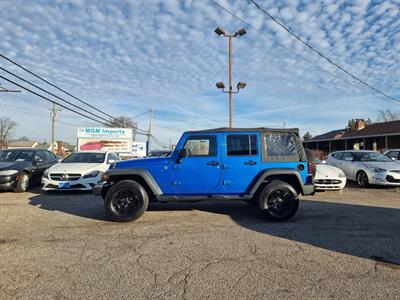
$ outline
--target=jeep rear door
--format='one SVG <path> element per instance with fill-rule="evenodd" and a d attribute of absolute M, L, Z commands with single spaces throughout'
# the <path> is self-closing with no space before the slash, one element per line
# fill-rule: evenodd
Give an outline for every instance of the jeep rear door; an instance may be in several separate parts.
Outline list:
<path fill-rule="evenodd" d="M 221 192 L 228 194 L 241 194 L 245 193 L 250 184 L 261 170 L 260 137 L 258 133 L 226 133 L 224 136 L 224 147 L 222 159 L 223 177 Z"/>
<path fill-rule="evenodd" d="M 183 148 L 186 148 L 187 156 L 174 161 L 173 170 L 173 184 L 176 195 L 204 195 L 216 193 L 217 189 L 220 185 L 222 173 L 221 164 L 220 143 L 221 135 L 209 133 L 211 134 L 191 134 L 179 142 L 177 149 L 178 151 Z"/>

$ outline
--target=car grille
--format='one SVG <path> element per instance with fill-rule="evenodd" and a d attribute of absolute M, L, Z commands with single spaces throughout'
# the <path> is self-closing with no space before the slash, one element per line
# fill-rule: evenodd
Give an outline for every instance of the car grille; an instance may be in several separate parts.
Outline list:
<path fill-rule="evenodd" d="M 337 185 L 342 183 L 342 181 L 341 180 L 333 179 L 318 179 L 314 180 L 315 185 L 316 184 L 331 185 Z"/>
<path fill-rule="evenodd" d="M 58 181 L 72 181 L 80 179 L 81 175 L 82 174 L 74 173 L 53 173 L 49 175 L 50 177 L 50 179 Z"/>
<path fill-rule="evenodd" d="M 391 172 L 400 173 L 400 170 L 392 170 L 388 171 Z"/>

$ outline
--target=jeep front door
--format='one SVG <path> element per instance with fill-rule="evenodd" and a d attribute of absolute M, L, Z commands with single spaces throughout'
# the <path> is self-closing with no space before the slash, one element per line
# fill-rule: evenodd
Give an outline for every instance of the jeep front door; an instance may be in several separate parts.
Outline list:
<path fill-rule="evenodd" d="M 175 161 L 174 166 L 173 186 L 176 194 L 179 195 L 205 195 L 215 193 L 220 183 L 222 174 L 221 169 L 221 163 L 218 139 L 220 137 L 215 134 L 209 134 L 205 135 L 189 135 L 183 143 L 181 149 L 184 148 L 186 153 L 186 157 L 180 157 Z"/>
<path fill-rule="evenodd" d="M 234 133 L 230 134 L 228 133 L 225 137 L 225 147 L 222 159 L 223 163 L 222 167 L 223 171 L 222 192 L 229 194 L 240 194 L 245 193 L 251 183 L 260 171 L 261 167 L 259 134 L 253 133 L 241 134 L 243 133 Z"/>

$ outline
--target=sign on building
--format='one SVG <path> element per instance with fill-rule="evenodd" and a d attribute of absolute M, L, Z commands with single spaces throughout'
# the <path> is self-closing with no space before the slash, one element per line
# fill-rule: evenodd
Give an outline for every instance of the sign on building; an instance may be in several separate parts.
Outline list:
<path fill-rule="evenodd" d="M 132 129 L 126 128 L 112 128 L 90 127 L 80 127 L 77 131 L 77 146 L 79 151 L 101 150 L 112 151 L 118 153 L 132 153 L 133 132 Z"/>

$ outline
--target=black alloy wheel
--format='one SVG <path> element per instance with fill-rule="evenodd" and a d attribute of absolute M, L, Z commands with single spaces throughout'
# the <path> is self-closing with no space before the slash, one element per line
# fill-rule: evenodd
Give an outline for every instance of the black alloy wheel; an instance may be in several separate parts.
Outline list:
<path fill-rule="evenodd" d="M 258 203 L 261 210 L 265 213 L 266 217 L 274 221 L 284 221 L 289 219 L 295 215 L 298 209 L 299 204 L 298 195 L 295 189 L 288 183 L 283 181 L 278 180 L 274 180 L 264 186 L 259 196 Z"/>
<path fill-rule="evenodd" d="M 369 182 L 367 174 L 363 171 L 359 171 L 357 174 L 356 179 L 358 186 L 365 188 L 366 187 L 369 185 Z"/>
<path fill-rule="evenodd" d="M 136 181 L 130 180 L 123 180 L 116 183 L 108 190 L 104 200 L 105 214 L 115 221 L 124 222 L 133 221 L 141 217 L 147 209 L 149 201 L 148 195 L 144 187 Z"/>

